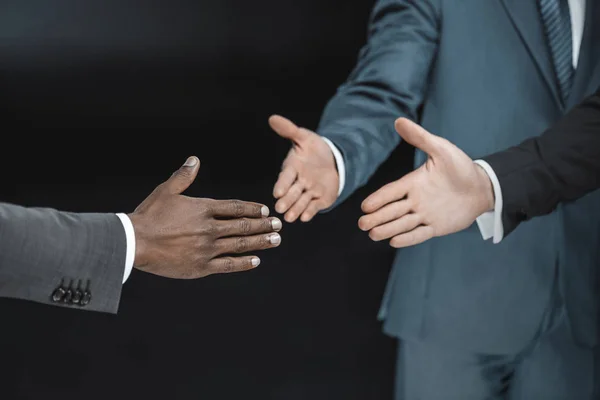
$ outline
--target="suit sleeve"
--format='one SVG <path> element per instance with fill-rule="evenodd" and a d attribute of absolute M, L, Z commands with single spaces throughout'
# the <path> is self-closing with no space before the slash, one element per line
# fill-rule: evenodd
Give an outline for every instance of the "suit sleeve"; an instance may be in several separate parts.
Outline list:
<path fill-rule="evenodd" d="M 115 214 L 79 214 L 62 212 L 46 208 L 27 208 L 0 202 L 0 296 L 99 312 L 116 313 L 118 309 L 126 257 L 126 238 L 122 223 Z M 80 295 L 90 294 L 89 303 L 73 301 L 73 297 L 63 296 L 58 302 L 55 296 L 58 288 L 62 288 L 74 296 L 79 288 Z"/>
<path fill-rule="evenodd" d="M 357 64 L 348 78 L 325 107 L 317 132 L 332 141 L 343 155 L 346 172 L 346 181 L 336 205 L 345 199 L 354 191 L 366 183 L 379 166 L 386 160 L 401 140 L 394 129 L 394 121 L 401 116 L 416 120 L 426 89 L 429 73 L 437 50 L 439 33 L 439 7 L 436 0 L 379 0 L 375 5 L 370 18 L 367 44 L 361 49 Z"/>
<path fill-rule="evenodd" d="M 570 112 L 558 123 L 538 137 L 526 140 L 520 145 L 483 158 L 494 171 L 500 183 L 503 201 L 502 221 L 505 236 L 517 227 L 520 222 L 552 212 L 560 202 L 575 200 L 600 187 L 600 90 Z"/>

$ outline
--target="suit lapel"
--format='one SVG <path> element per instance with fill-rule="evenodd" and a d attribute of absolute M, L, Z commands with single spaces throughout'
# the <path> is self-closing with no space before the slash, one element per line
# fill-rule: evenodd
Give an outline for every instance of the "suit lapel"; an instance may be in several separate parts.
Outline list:
<path fill-rule="evenodd" d="M 559 107 L 563 108 L 556 81 L 553 67 L 545 37 L 544 29 L 535 0 L 501 0 L 512 22 L 519 34 L 546 83 L 552 96 Z M 590 2 L 594 0 L 587 0 Z"/>
<path fill-rule="evenodd" d="M 577 68 L 574 81 L 572 95 L 569 100 L 569 108 L 574 106 L 581 101 L 582 98 L 591 94 L 597 89 L 600 84 L 600 70 L 599 66 L 600 58 L 600 26 L 595 22 L 600 21 L 600 5 L 598 1 L 592 0 L 587 0 L 586 5 L 585 23 Z"/>

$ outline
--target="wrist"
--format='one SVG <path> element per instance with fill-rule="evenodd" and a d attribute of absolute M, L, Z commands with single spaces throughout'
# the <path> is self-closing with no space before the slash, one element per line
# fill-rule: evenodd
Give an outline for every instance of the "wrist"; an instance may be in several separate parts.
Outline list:
<path fill-rule="evenodd" d="M 336 145 L 329 139 L 325 137 L 321 136 L 321 139 L 326 143 L 329 148 L 330 152 L 330 160 L 332 163 L 334 170 L 336 174 L 336 181 L 337 185 L 335 186 L 336 190 L 336 198 L 340 196 L 342 192 L 345 185 L 345 166 L 344 159 L 342 154 Z"/>
<path fill-rule="evenodd" d="M 493 211 L 495 207 L 495 199 L 494 190 L 492 182 L 487 173 L 480 165 L 476 164 L 477 178 L 476 192 L 477 204 L 478 211 L 482 214 L 489 211 Z"/>
<path fill-rule="evenodd" d="M 134 212 L 130 214 L 127 214 L 132 224 L 134 230 L 135 236 L 135 249 L 134 262 L 133 266 L 136 268 L 149 264 L 148 248 L 145 236 L 143 227 L 143 223 L 140 217 L 137 213 Z"/>

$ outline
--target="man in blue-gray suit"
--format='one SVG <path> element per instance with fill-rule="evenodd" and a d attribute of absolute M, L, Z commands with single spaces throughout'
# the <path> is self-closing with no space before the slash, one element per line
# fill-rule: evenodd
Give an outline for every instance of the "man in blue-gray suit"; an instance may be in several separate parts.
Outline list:
<path fill-rule="evenodd" d="M 275 115 L 269 121 L 276 133 L 294 142 L 275 187 L 276 209 L 289 222 L 311 220 L 318 212 L 340 203 L 367 180 L 400 142 L 393 123 L 399 117 L 409 118 L 455 143 L 473 159 L 506 148 L 543 131 L 600 85 L 600 4 L 591 0 L 378 0 L 370 21 L 368 42 L 361 51 L 357 66 L 328 104 L 316 133 Z M 467 230 L 398 251 L 380 312 L 386 334 L 399 338 L 396 391 L 397 399 L 481 400 L 485 399 L 538 400 L 554 399 L 577 400 L 598 398 L 600 377 L 598 306 L 600 291 L 588 277 L 599 261 L 600 193 L 593 193 L 572 204 L 562 206 L 551 215 L 528 222 L 498 245 L 481 241 L 481 236 L 501 235 L 501 223 L 493 218 Z M 411 203 L 398 199 L 386 205 L 383 219 L 360 221 L 373 240 L 391 239 L 408 225 L 421 224 L 413 217 L 397 219 Z M 422 165 L 427 156 L 417 150 L 414 167 Z"/>

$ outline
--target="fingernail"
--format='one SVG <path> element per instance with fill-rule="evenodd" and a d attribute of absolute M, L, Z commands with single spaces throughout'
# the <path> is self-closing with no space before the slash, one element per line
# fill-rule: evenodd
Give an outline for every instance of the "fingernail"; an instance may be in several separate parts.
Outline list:
<path fill-rule="evenodd" d="M 183 166 L 188 167 L 192 167 L 196 165 L 197 163 L 197 158 L 195 157 L 189 157 L 183 165 Z"/>
<path fill-rule="evenodd" d="M 269 208 L 266 206 L 262 206 L 261 209 L 261 213 L 263 217 L 267 217 L 268 216 L 270 212 L 269 213 Z"/>
<path fill-rule="evenodd" d="M 275 245 L 280 243 L 281 242 L 281 238 L 279 234 L 271 234 L 268 239 L 270 243 Z"/>
<path fill-rule="evenodd" d="M 253 267 L 257 267 L 260 263 L 260 259 L 256 257 L 255 257 L 251 259 L 251 263 Z"/>
<path fill-rule="evenodd" d="M 273 230 L 277 231 L 281 229 L 282 227 L 282 222 L 277 218 L 273 218 L 271 221 L 271 226 Z"/>

